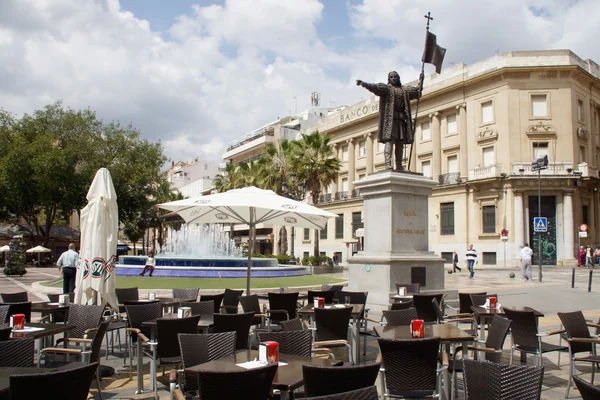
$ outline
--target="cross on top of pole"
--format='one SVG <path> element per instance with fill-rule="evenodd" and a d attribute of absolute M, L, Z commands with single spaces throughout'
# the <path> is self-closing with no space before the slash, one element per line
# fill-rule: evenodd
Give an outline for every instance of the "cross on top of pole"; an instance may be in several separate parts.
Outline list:
<path fill-rule="evenodd" d="M 434 18 L 430 16 L 431 14 L 429 11 L 428 14 L 423 17 L 427 19 L 427 24 L 426 28 L 427 30 L 429 29 L 429 25 L 430 21 L 434 19 Z"/>

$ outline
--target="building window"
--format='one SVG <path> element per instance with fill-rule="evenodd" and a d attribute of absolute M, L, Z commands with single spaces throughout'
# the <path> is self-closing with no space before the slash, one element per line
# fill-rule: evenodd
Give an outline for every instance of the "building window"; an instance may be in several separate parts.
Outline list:
<path fill-rule="evenodd" d="M 328 224 L 327 222 L 323 229 L 320 230 L 320 236 L 319 234 L 320 239 L 327 239 L 327 232 Z"/>
<path fill-rule="evenodd" d="M 421 164 L 422 173 L 424 177 L 430 177 L 432 176 L 431 167 L 431 161 L 427 160 L 429 161 L 423 161 Z"/>
<path fill-rule="evenodd" d="M 597 135 L 600 131 L 600 112 L 599 114 L 597 110 L 595 113 L 595 129 Z"/>
<path fill-rule="evenodd" d="M 441 224 L 441 235 L 454 235 L 454 202 L 440 204 Z"/>
<path fill-rule="evenodd" d="M 584 122 L 584 104 L 582 100 L 578 100 L 577 103 L 577 113 L 578 121 Z"/>
<path fill-rule="evenodd" d="M 365 174 L 359 174 L 358 178 L 359 180 L 365 177 Z"/>
<path fill-rule="evenodd" d="M 305 241 L 309 241 L 310 239 L 310 229 L 306 228 L 304 228 L 304 233 L 303 240 Z"/>
<path fill-rule="evenodd" d="M 343 214 L 339 214 L 336 218 L 335 223 L 335 238 L 338 239 L 343 239 L 344 221 L 344 219 Z"/>
<path fill-rule="evenodd" d="M 543 94 L 537 94 L 535 95 L 531 95 L 531 113 L 532 117 L 547 117 L 548 115 L 547 99 L 547 95 Z"/>
<path fill-rule="evenodd" d="M 346 146 L 342 148 L 342 161 L 348 161 L 348 155 L 349 157 L 348 150 L 348 146 Z"/>
<path fill-rule="evenodd" d="M 446 117 L 447 133 L 447 135 L 454 135 L 458 133 L 457 126 L 456 118 L 456 114 L 451 114 Z"/>
<path fill-rule="evenodd" d="M 496 265 L 497 263 L 497 257 L 495 252 L 483 252 L 482 255 L 482 260 L 483 264 L 488 265 Z"/>
<path fill-rule="evenodd" d="M 482 149 L 483 159 L 483 167 L 492 166 L 495 164 L 495 154 L 493 145 Z"/>
<path fill-rule="evenodd" d="M 589 208 L 587 205 L 583 205 L 582 208 L 582 220 L 584 224 L 588 225 L 589 223 Z"/>
<path fill-rule="evenodd" d="M 342 181 L 342 192 L 347 192 L 348 190 L 348 178 L 343 178 Z"/>
<path fill-rule="evenodd" d="M 549 155 L 548 154 L 548 149 L 549 145 L 548 142 L 534 142 L 533 145 L 533 160 L 536 160 L 541 157 Z"/>
<path fill-rule="evenodd" d="M 493 106 L 493 102 L 491 100 L 481 104 L 481 117 L 482 125 L 485 124 L 492 123 L 494 120 Z"/>
<path fill-rule="evenodd" d="M 352 215 L 352 236 L 355 237 L 356 231 L 358 229 L 363 227 L 363 223 L 361 221 L 361 212 L 353 212 Z"/>
<path fill-rule="evenodd" d="M 430 123 L 431 122 L 423 122 L 421 125 L 422 141 L 427 141 L 431 140 Z"/>
<path fill-rule="evenodd" d="M 366 155 L 366 140 L 365 142 L 364 140 L 359 142 L 359 157 L 365 157 Z"/>
<path fill-rule="evenodd" d="M 490 205 L 482 207 L 483 213 L 483 233 L 496 233 L 496 209 L 495 205 Z"/>
<path fill-rule="evenodd" d="M 448 156 L 447 161 L 447 172 L 450 173 L 455 173 L 459 172 L 458 157 L 458 155 L 451 155 L 453 156 Z"/>
<path fill-rule="evenodd" d="M 309 257 L 309 253 L 308 251 L 304 251 L 303 254 L 303 259 L 307 258 Z"/>
<path fill-rule="evenodd" d="M 580 146 L 579 155 L 579 163 L 585 163 L 586 161 L 586 157 L 585 155 L 586 151 L 586 147 L 584 146 Z"/>
<path fill-rule="evenodd" d="M 445 263 L 450 264 L 454 263 L 453 262 L 453 252 L 443 252 L 442 251 L 441 256 L 445 261 Z"/>

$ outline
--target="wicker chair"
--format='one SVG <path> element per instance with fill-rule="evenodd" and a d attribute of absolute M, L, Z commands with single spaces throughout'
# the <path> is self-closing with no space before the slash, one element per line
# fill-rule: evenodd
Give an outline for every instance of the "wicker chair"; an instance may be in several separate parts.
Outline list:
<path fill-rule="evenodd" d="M 224 399 L 233 400 L 265 400 L 269 398 L 273 379 L 278 367 L 277 363 L 262 367 L 240 371 L 221 372 L 217 371 L 202 371 L 198 373 L 200 391 L 202 400 L 220 400 Z"/>
<path fill-rule="evenodd" d="M 588 324 L 581 310 L 567 313 L 557 313 L 566 331 L 566 337 L 569 350 L 570 368 L 570 378 L 575 375 L 575 362 L 584 362 L 596 364 L 600 363 L 600 356 L 596 354 L 596 343 L 600 343 L 599 338 L 593 338 L 590 334 L 588 326 L 599 326 L 596 324 Z M 569 397 L 569 392 L 572 385 L 571 378 L 569 380 L 565 397 Z M 591 382 L 593 385 L 596 368 L 592 368 L 592 375 Z M 586 355 L 578 357 L 577 353 L 587 353 Z"/>
<path fill-rule="evenodd" d="M 279 323 L 279 322 L 296 318 L 297 314 L 297 303 L 299 292 L 279 293 L 268 293 L 269 305 L 269 323 L 272 322 Z"/>
<path fill-rule="evenodd" d="M 159 302 L 151 302 L 151 303 L 136 305 L 126 305 L 125 307 L 129 324 L 129 328 L 126 329 L 129 332 L 128 349 L 129 358 L 130 376 L 132 371 L 132 350 L 133 344 L 137 342 L 138 334 L 141 333 L 147 337 L 151 337 L 151 327 L 142 326 L 143 322 L 153 320 L 162 317 L 162 307 Z"/>
<path fill-rule="evenodd" d="M 420 293 L 420 284 L 418 283 L 396 283 L 395 285 L 396 289 L 396 293 L 397 293 L 400 287 L 406 287 L 407 291 L 406 289 L 407 294 L 416 294 Z"/>
<path fill-rule="evenodd" d="M 312 349 L 312 332 L 309 330 L 293 330 L 291 331 L 267 332 L 258 332 L 258 338 L 259 342 L 270 341 L 274 341 L 279 343 L 279 353 L 297 355 L 307 357 L 311 357 Z"/>
<path fill-rule="evenodd" d="M 378 338 L 379 345 L 385 371 L 382 371 L 382 391 L 385 396 L 414 398 L 435 397 L 441 393 L 441 373 L 446 369 L 447 365 L 438 368 L 438 358 L 440 343 L 440 337 L 431 337 L 433 338 L 397 340 Z"/>
<path fill-rule="evenodd" d="M 324 291 L 313 291 L 309 290 L 307 298 L 308 304 L 313 304 L 315 296 L 316 297 L 323 297 L 326 304 L 330 304 L 333 303 L 334 296 L 335 296 L 337 292 L 332 290 Z"/>
<path fill-rule="evenodd" d="M 202 364 L 213 360 L 229 356 L 235 354 L 236 332 L 223 332 L 225 333 L 207 334 L 179 334 L 178 337 L 181 355 L 183 369 L 196 365 Z M 181 370 L 174 373 L 171 371 L 170 381 L 171 385 L 171 393 L 174 393 L 175 383 L 179 381 L 179 387 L 186 393 L 198 391 L 198 379 L 196 374 L 186 374 Z M 182 376 L 184 379 L 177 379 Z"/>
<path fill-rule="evenodd" d="M 376 387 L 374 386 L 336 394 L 305 398 L 303 399 L 307 400 L 377 400 L 379 399 Z"/>
<path fill-rule="evenodd" d="M 319 396 L 335 394 L 370 387 L 374 385 L 380 370 L 381 364 L 377 363 L 366 364 L 353 366 L 335 366 L 329 367 L 309 365 L 303 365 L 304 389 L 306 396 Z"/>
<path fill-rule="evenodd" d="M 214 314 L 214 324 L 212 333 L 218 333 L 236 331 L 236 350 L 244 349 L 248 349 L 249 337 L 249 331 L 253 321 L 254 313 L 250 312 L 251 313 L 229 314 Z"/>
<path fill-rule="evenodd" d="M 4 328 L 0 328 L 0 341 L 5 341 L 10 339 L 12 331 L 12 327 L 6 327 Z"/>
<path fill-rule="evenodd" d="M 200 295 L 200 301 L 210 301 L 210 300 L 214 301 L 214 313 L 216 314 L 220 312 L 221 306 L 222 303 L 225 295 L 224 291 L 223 293 L 216 294 L 210 295 Z"/>
<path fill-rule="evenodd" d="M 390 304 L 390 310 L 394 311 L 399 310 L 404 310 L 410 308 L 414 308 L 414 303 L 411 299 L 410 301 L 399 302 L 395 302 Z"/>
<path fill-rule="evenodd" d="M 224 294 L 223 302 L 221 308 L 221 312 L 229 313 L 230 314 L 234 314 L 238 313 L 239 300 L 245 290 L 234 290 L 226 288 Z"/>
<path fill-rule="evenodd" d="M 52 372 L 22 375 L 14 375 L 10 376 L 10 399 L 33 399 L 52 398 L 64 400 L 87 400 L 89 391 L 94 374 L 99 366 L 96 362 L 85 366 Z"/>
<path fill-rule="evenodd" d="M 17 292 L 15 293 L 4 293 L 0 294 L 3 303 L 24 303 L 29 301 L 28 298 L 28 293 L 26 292 Z"/>
<path fill-rule="evenodd" d="M 20 338 L 16 339 L 11 339 L 0 342 L 0 367 L 24 367 L 28 368 L 33 366 L 34 360 L 34 340 L 31 338 Z"/>
<path fill-rule="evenodd" d="M 1 306 L 0 304 L 0 324 L 2 323 L 6 323 L 8 319 L 9 311 L 10 306 L 2 304 Z"/>
<path fill-rule="evenodd" d="M 543 367 L 524 365 L 517 366 L 492 363 L 488 361 L 464 360 L 465 400 L 477 400 L 481 399 L 492 400 L 540 400 L 544 369 Z"/>
<path fill-rule="evenodd" d="M 57 311 L 52 313 L 51 316 L 51 321 L 54 323 L 64 322 L 67 320 L 68 314 L 68 310 L 66 311 Z M 49 302 L 51 302 L 58 303 L 60 298 L 61 294 L 47 294 L 47 295 Z M 69 297 L 71 301 L 71 303 L 74 299 L 74 293 L 69 293 Z M 42 313 L 42 317 L 43 317 L 47 314 L 43 313 Z"/>
<path fill-rule="evenodd" d="M 172 296 L 174 299 L 178 299 L 182 301 L 189 302 L 196 302 L 198 298 L 199 289 L 197 288 L 187 288 L 183 289 L 179 288 L 176 288 L 172 289 Z"/>
<path fill-rule="evenodd" d="M 118 304 L 122 304 L 126 301 L 137 301 L 139 298 L 139 291 L 137 287 L 133 287 L 129 288 L 116 288 L 115 290 Z M 124 305 L 119 307 L 119 312 L 124 314 L 125 309 Z"/>
<path fill-rule="evenodd" d="M 436 310 L 436 308 L 432 301 L 433 299 L 437 300 L 439 305 L 443 306 L 443 293 L 437 294 L 417 294 L 413 295 L 413 302 L 420 320 L 421 318 L 426 323 L 437 323 L 439 316 L 439 310 Z"/>
<path fill-rule="evenodd" d="M 336 285 L 326 284 L 322 284 L 321 289 L 321 291 L 331 291 L 338 292 L 342 290 L 343 290 L 344 285 Z"/>
<path fill-rule="evenodd" d="M 8 320 L 11 315 L 18 314 L 25 314 L 25 322 L 31 322 L 31 308 L 32 302 L 16 302 L 14 303 L 8 303 L 9 306 L 7 320 Z"/>
<path fill-rule="evenodd" d="M 350 361 L 354 365 L 354 358 L 353 353 L 348 341 L 348 329 L 352 311 L 352 307 L 344 307 L 342 308 L 332 308 L 328 309 L 322 308 L 314 308 L 314 314 L 316 329 L 316 340 L 313 344 L 314 348 L 327 347 L 325 348 L 347 347 Z"/>
<path fill-rule="evenodd" d="M 190 307 L 192 315 L 210 316 L 214 316 L 214 300 L 209 301 L 193 302 L 184 302 L 180 303 L 180 307 Z"/>
<path fill-rule="evenodd" d="M 252 325 L 262 327 L 264 327 L 266 324 L 268 316 L 266 313 L 262 313 L 257 295 L 250 295 L 246 296 L 240 296 L 239 299 L 244 313 L 253 312 L 254 314 Z"/>
<path fill-rule="evenodd" d="M 585 381 L 576 375 L 571 378 L 574 380 L 577 387 L 580 393 L 582 400 L 596 400 L 600 399 L 600 387 L 595 386 Z"/>
<path fill-rule="evenodd" d="M 307 324 L 300 318 L 294 318 L 294 319 L 287 321 L 282 321 L 280 322 L 280 326 L 282 331 L 292 331 L 303 330 L 308 328 Z"/>
<path fill-rule="evenodd" d="M 505 308 L 506 317 L 512 321 L 511 329 L 512 347 L 511 345 L 510 363 L 512 364 L 514 350 L 535 355 L 537 365 L 542 367 L 542 355 L 547 352 L 564 351 L 568 350 L 567 346 L 554 345 L 542 341 L 542 336 L 548 336 L 564 332 L 561 330 L 539 334 L 535 316 L 533 311 L 518 311 Z"/>
<path fill-rule="evenodd" d="M 382 310 L 383 318 L 387 321 L 387 325 L 389 326 L 410 325 L 411 321 L 418 318 L 418 316 L 415 308 L 410 308 L 403 310 Z"/>
<path fill-rule="evenodd" d="M 84 338 L 88 330 L 98 328 L 101 320 L 104 313 L 105 307 L 101 305 L 97 306 L 93 305 L 70 304 L 67 323 L 75 325 L 75 327 L 69 331 L 69 338 Z M 56 344 L 63 342 L 65 339 L 58 339 Z"/>
<path fill-rule="evenodd" d="M 359 323 L 359 335 L 363 336 L 363 355 L 366 355 L 366 350 L 367 348 L 366 343 L 367 337 L 372 337 L 376 336 L 373 331 L 374 330 L 368 328 L 368 321 L 376 324 L 381 322 L 376 320 L 368 318 L 368 311 L 369 311 L 366 307 L 368 292 L 359 292 L 341 291 L 337 293 L 340 304 L 344 303 L 346 297 L 350 297 L 350 304 L 363 304 L 363 309 L 358 319 Z"/>

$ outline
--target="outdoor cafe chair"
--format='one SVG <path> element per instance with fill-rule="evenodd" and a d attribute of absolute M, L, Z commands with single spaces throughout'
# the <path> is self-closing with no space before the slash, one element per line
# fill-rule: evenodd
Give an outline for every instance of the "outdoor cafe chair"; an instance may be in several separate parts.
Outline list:
<path fill-rule="evenodd" d="M 390 310 L 394 311 L 397 310 L 402 310 L 410 308 L 414 308 L 414 303 L 411 299 L 410 301 L 396 302 L 390 304 Z"/>
<path fill-rule="evenodd" d="M 9 312 L 10 306 L 7 304 L 4 304 L 0 305 L 0 323 L 6 323 L 8 319 Z"/>
<path fill-rule="evenodd" d="M 459 305 L 458 309 L 455 308 L 449 305 L 447 307 L 456 311 L 456 313 L 447 315 L 448 318 L 454 318 L 469 317 L 473 315 L 473 312 L 471 308 L 474 304 L 472 300 L 472 296 L 486 296 L 486 292 L 470 293 L 459 292 L 458 295 Z"/>
<path fill-rule="evenodd" d="M 421 319 L 426 323 L 437 323 L 439 318 L 440 307 L 435 306 L 432 301 L 434 298 L 439 302 L 437 303 L 443 307 L 443 296 L 442 292 L 437 294 L 413 294 L 413 300 L 419 319 Z"/>
<path fill-rule="evenodd" d="M 146 337 L 151 337 L 151 328 L 148 326 L 142 326 L 143 322 L 157 319 L 162 317 L 162 307 L 159 302 L 151 302 L 151 303 L 135 305 L 127 305 L 125 306 L 129 327 L 125 330 L 129 333 L 127 343 L 127 353 L 129 356 L 130 376 L 132 372 L 133 344 L 136 343 L 139 335 L 141 333 Z"/>
<path fill-rule="evenodd" d="M 569 392 L 572 385 L 572 377 L 575 376 L 575 362 L 583 362 L 592 363 L 593 366 L 600 364 L 600 355 L 596 355 L 596 344 L 600 343 L 600 339 L 591 335 L 589 331 L 589 327 L 597 327 L 600 325 L 588 323 L 580 310 L 575 312 L 557 313 L 565 329 L 565 335 L 569 350 L 570 370 L 568 383 L 565 397 L 569 397 Z M 593 384 L 595 376 L 596 368 L 592 368 L 591 383 Z M 581 356 L 578 356 L 578 353 L 588 353 Z"/>
<path fill-rule="evenodd" d="M 199 388 L 197 374 L 185 374 L 184 369 L 190 367 L 202 364 L 213 360 L 223 358 L 235 354 L 236 332 L 222 332 L 224 333 L 204 334 L 188 334 L 182 333 L 178 334 L 178 338 L 180 349 L 182 364 L 182 369 L 170 372 L 170 388 L 173 394 L 177 385 L 183 393 L 197 392 Z"/>
<path fill-rule="evenodd" d="M 180 303 L 180 307 L 189 307 L 191 310 L 191 314 L 193 315 L 208 316 L 212 317 L 214 314 L 214 303 L 213 299 L 208 301 L 192 302 L 184 302 Z"/>
<path fill-rule="evenodd" d="M 64 323 L 67 319 L 68 314 L 68 310 L 64 311 L 56 311 L 51 314 L 51 322 L 56 323 Z M 58 303 L 60 298 L 61 294 L 47 294 L 48 300 L 53 303 Z M 74 301 L 74 293 L 69 293 L 70 304 Z M 47 314 L 42 313 L 42 318 Z"/>
<path fill-rule="evenodd" d="M 542 337 L 558 334 L 564 332 L 560 330 L 543 333 L 538 333 L 538 328 L 534 311 L 526 311 L 512 310 L 509 308 L 505 308 L 504 311 L 508 319 L 512 321 L 511 328 L 511 333 L 512 343 L 510 357 L 510 364 L 512 364 L 513 354 L 515 350 L 525 353 L 533 354 L 536 358 L 536 365 L 542 366 L 542 357 L 543 353 L 559 351 L 558 352 L 568 351 L 568 347 L 564 346 L 547 343 L 542 341 Z"/>
<path fill-rule="evenodd" d="M 34 338 L 15 338 L 0 342 L 0 367 L 21 367 L 28 368 L 33 366 L 34 360 Z"/>
<path fill-rule="evenodd" d="M 137 287 L 131 287 L 129 288 L 116 288 L 115 290 L 117 301 L 119 304 L 119 313 L 125 313 L 124 301 L 135 301 L 139 300 L 139 291 Z"/>
<path fill-rule="evenodd" d="M 52 367 L 65 365 L 69 364 L 69 356 L 76 356 L 80 358 L 81 362 L 91 364 L 97 365 L 96 380 L 99 397 L 102 400 L 100 380 L 100 353 L 102 342 L 111 321 L 107 320 L 100 323 L 98 327 L 94 329 L 88 329 L 83 338 L 66 338 L 66 342 L 75 342 L 84 344 L 83 349 L 51 348 L 45 348 L 40 351 L 40 355 L 38 359 L 38 367 L 42 367 L 42 361 L 45 360 L 44 367 Z M 61 354 L 66 357 L 64 361 L 58 363 L 56 360 L 48 361 L 48 354 L 56 355 Z"/>
<path fill-rule="evenodd" d="M 10 399 L 39 399 L 48 398 L 66 400 L 87 400 L 92 380 L 98 367 L 97 362 L 84 366 L 44 373 L 26 374 L 14 375 L 10 376 Z"/>
<path fill-rule="evenodd" d="M 438 358 L 440 346 L 440 337 L 434 337 L 430 338 L 406 339 L 390 339 L 378 338 L 383 368 L 381 375 L 382 392 L 385 397 L 410 398 L 439 397 L 441 390 L 442 373 L 447 371 L 447 356 L 444 352 L 442 365 L 438 367 Z"/>
<path fill-rule="evenodd" d="M 343 290 L 344 285 L 336 285 L 326 284 L 322 284 L 321 289 L 321 291 L 331 291 L 338 292 L 342 290 Z"/>
<path fill-rule="evenodd" d="M 12 327 L 3 327 L 5 328 L 0 328 L 0 341 L 5 341 L 10 339 L 12 331 Z"/>
<path fill-rule="evenodd" d="M 278 364 L 269 364 L 267 366 L 244 370 L 228 371 L 199 371 L 198 374 L 200 391 L 202 400 L 265 400 L 270 397 L 271 387 L 273 379 L 277 371 Z"/>
<path fill-rule="evenodd" d="M 310 365 L 303 365 L 304 392 L 306 396 L 320 396 L 341 393 L 368 387 L 374 387 L 381 365 L 380 363 L 367 363 L 369 364 L 355 365 L 333 366 L 329 367 Z"/>
<path fill-rule="evenodd" d="M 352 307 L 343 307 L 341 308 L 314 308 L 314 315 L 316 330 L 315 334 L 316 339 L 313 345 L 316 348 L 324 347 L 328 348 L 347 347 L 350 362 L 354 365 L 354 355 L 348 340 L 349 323 L 351 318 L 352 311 Z"/>
<path fill-rule="evenodd" d="M 278 323 L 282 321 L 293 319 L 297 317 L 297 303 L 299 292 L 294 292 L 280 293 L 268 292 L 269 310 L 268 309 L 269 323 L 273 322 Z"/>
<path fill-rule="evenodd" d="M 336 291 L 330 290 L 332 291 L 314 291 L 310 290 L 309 289 L 307 298 L 308 304 L 314 304 L 314 298 L 316 297 L 318 298 L 323 296 L 325 304 L 329 304 L 333 303 L 334 296 L 336 295 Z"/>
<path fill-rule="evenodd" d="M 25 314 L 25 320 L 27 323 L 31 322 L 31 310 L 32 302 L 16 302 L 14 303 L 8 303 L 9 306 L 7 320 L 8 320 L 11 315 L 18 314 Z"/>
<path fill-rule="evenodd" d="M 540 399 L 541 393 L 544 368 L 542 367 L 527 365 L 506 365 L 494 363 L 487 361 L 481 361 L 468 359 L 463 361 L 464 365 L 465 395 L 465 400 L 536 400 Z"/>
<path fill-rule="evenodd" d="M 280 322 L 280 326 L 282 331 L 292 331 L 308 329 L 308 323 L 300 318 L 296 318 L 286 321 L 282 321 Z"/>
<path fill-rule="evenodd" d="M 571 378 L 574 380 L 577 387 L 580 393 L 582 400 L 596 400 L 600 399 L 600 387 L 592 385 L 592 384 L 585 381 L 576 375 Z"/>
<path fill-rule="evenodd" d="M 214 301 L 214 313 L 216 314 L 220 312 L 221 307 L 222 303 L 225 293 L 224 292 L 222 293 L 209 295 L 205 295 L 201 294 L 200 297 L 200 301 L 210 301 L 210 300 Z"/>
<path fill-rule="evenodd" d="M 0 294 L 3 303 L 22 303 L 27 302 L 29 301 L 27 292 L 25 290 L 24 292 L 8 293 L 4 293 Z"/>
<path fill-rule="evenodd" d="M 220 311 L 225 313 L 234 314 L 238 313 L 239 300 L 245 290 L 235 290 L 226 288 L 224 294 L 222 305 Z"/>
<path fill-rule="evenodd" d="M 259 300 L 257 295 L 249 295 L 245 296 L 240 296 L 239 299 L 243 312 L 247 313 L 252 311 L 254 314 L 252 325 L 255 326 L 255 331 L 257 325 L 262 328 L 266 325 L 268 325 L 266 319 L 268 318 L 268 314 L 262 312 L 260 307 Z"/>
<path fill-rule="evenodd" d="M 258 332 L 258 342 L 273 341 L 279 343 L 279 353 L 297 355 L 307 357 L 311 357 L 312 353 L 312 332 L 309 330 L 297 330 L 293 331 L 263 332 Z"/>
<path fill-rule="evenodd" d="M 369 311 L 366 307 L 368 292 L 363 292 L 359 291 L 355 292 L 347 291 L 340 291 L 336 293 L 340 304 L 344 304 L 347 297 L 349 297 L 350 304 L 363 304 L 363 309 L 361 313 L 358 318 L 359 330 L 359 335 L 363 335 L 363 355 L 366 355 L 366 340 L 368 336 L 375 336 L 372 330 L 368 328 L 368 322 L 376 323 L 380 323 L 380 321 L 368 318 L 368 311 Z"/>
<path fill-rule="evenodd" d="M 251 313 L 229 314 L 214 314 L 214 324 L 211 333 L 218 333 L 235 331 L 237 335 L 236 338 L 236 350 L 244 349 L 248 349 L 250 328 L 252 324 L 254 313 L 250 312 Z"/>
<path fill-rule="evenodd" d="M 89 330 L 98 328 L 103 316 L 105 308 L 103 305 L 92 305 L 70 304 L 67 322 L 76 326 L 69 332 L 69 338 L 84 338 L 89 331 Z M 65 341 L 74 342 L 74 339 L 69 340 L 61 338 L 57 340 L 57 344 Z"/>
<path fill-rule="evenodd" d="M 386 326 L 391 326 L 410 325 L 411 321 L 418 318 L 417 313 L 415 308 L 409 308 L 404 310 L 382 310 L 383 318 L 386 322 Z"/>
<path fill-rule="evenodd" d="M 355 390 L 336 394 L 304 398 L 304 400 L 379 400 L 378 392 L 375 386 L 372 386 L 364 388 Z"/>
<path fill-rule="evenodd" d="M 172 288 L 172 298 L 187 302 L 196 302 L 198 298 L 199 290 L 198 288 Z"/>

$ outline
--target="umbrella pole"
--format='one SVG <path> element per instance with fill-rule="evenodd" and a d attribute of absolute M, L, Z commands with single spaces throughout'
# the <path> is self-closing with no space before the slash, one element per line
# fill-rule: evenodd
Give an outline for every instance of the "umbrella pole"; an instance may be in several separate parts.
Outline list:
<path fill-rule="evenodd" d="M 254 249 L 254 244 L 255 228 L 254 217 L 255 211 L 253 207 L 251 207 L 250 210 L 249 236 L 248 261 L 247 271 L 246 294 L 247 296 L 250 295 L 251 268 L 252 264 L 252 256 Z"/>

